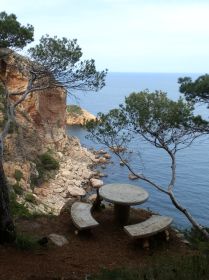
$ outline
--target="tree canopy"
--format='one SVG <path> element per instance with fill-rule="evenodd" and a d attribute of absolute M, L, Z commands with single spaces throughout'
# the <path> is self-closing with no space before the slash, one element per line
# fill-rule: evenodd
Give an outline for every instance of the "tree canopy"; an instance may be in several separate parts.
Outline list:
<path fill-rule="evenodd" d="M 191 77 L 186 77 L 180 78 L 179 77 L 178 82 L 180 85 L 179 89 L 181 93 L 183 93 L 187 101 L 192 103 L 195 104 L 206 104 L 208 109 L 209 107 L 209 74 L 199 76 L 196 80 L 192 81 Z M 194 123 L 197 125 L 193 127 L 195 130 L 204 132 L 208 134 L 209 132 L 209 125 L 208 121 L 203 119 L 198 116 L 194 116 Z"/>
<path fill-rule="evenodd" d="M 207 74 L 206 74 L 198 77 L 196 80 L 192 81 L 193 80 L 189 77 L 179 78 L 178 83 L 180 84 L 180 88 L 179 89 L 181 93 L 183 93 L 188 101 L 192 101 L 196 103 L 202 102 L 208 104 L 209 106 L 209 75 Z"/>
<path fill-rule="evenodd" d="M 9 15 L 5 12 L 1 12 L 0 15 L 0 48 L 11 48 L 20 49 L 24 48 L 27 44 L 33 41 L 33 39 L 34 29 L 32 25 L 28 24 L 25 26 L 21 25 L 17 20 L 17 18 L 15 14 L 11 14 Z"/>
<path fill-rule="evenodd" d="M 119 109 L 112 110 L 107 114 L 99 114 L 97 123 L 91 122 L 87 123 L 87 128 L 91 133 L 92 135 L 97 141 L 105 143 L 119 141 L 124 145 L 126 141 L 138 135 L 155 146 L 176 151 L 181 148 L 190 144 L 192 139 L 193 132 L 190 128 L 194 125 L 193 120 L 193 106 L 185 102 L 181 98 L 177 101 L 170 100 L 164 92 L 158 91 L 151 93 L 148 91 L 142 91 L 142 92 L 130 94 L 125 100 L 125 105 L 121 105 Z M 115 143 L 111 143 L 110 146 L 114 144 Z"/>
<path fill-rule="evenodd" d="M 41 37 L 39 44 L 34 47 L 29 49 L 29 53 L 32 59 L 44 66 L 47 70 L 55 76 L 53 77 L 70 90 L 96 91 L 102 88 L 105 84 L 105 78 L 107 70 L 102 71 L 100 72 L 96 70 L 95 62 L 93 59 L 81 61 L 82 53 L 80 46 L 77 43 L 76 39 L 71 40 L 64 37 L 60 39 L 56 35 L 52 38 L 47 35 Z"/>

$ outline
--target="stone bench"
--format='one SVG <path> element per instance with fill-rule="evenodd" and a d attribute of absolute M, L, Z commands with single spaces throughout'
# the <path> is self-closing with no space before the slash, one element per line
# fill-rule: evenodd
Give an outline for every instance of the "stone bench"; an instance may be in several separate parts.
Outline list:
<path fill-rule="evenodd" d="M 149 247 L 149 242 L 148 237 L 149 237 L 163 231 L 165 231 L 166 236 L 166 240 L 169 240 L 169 233 L 167 229 L 172 222 L 173 219 L 170 217 L 155 215 L 154 215 L 149 218 L 146 221 L 131 225 L 124 226 L 124 229 L 127 234 L 132 238 L 136 239 L 143 238 L 143 247 L 148 249 Z"/>
<path fill-rule="evenodd" d="M 89 229 L 97 226 L 100 224 L 92 217 L 91 212 L 92 205 L 87 203 L 79 202 L 74 202 L 72 206 L 71 207 L 71 214 L 72 220 L 74 224 L 78 229 L 79 231 L 82 230 Z M 77 233 L 78 233 L 78 231 L 74 232 Z"/>

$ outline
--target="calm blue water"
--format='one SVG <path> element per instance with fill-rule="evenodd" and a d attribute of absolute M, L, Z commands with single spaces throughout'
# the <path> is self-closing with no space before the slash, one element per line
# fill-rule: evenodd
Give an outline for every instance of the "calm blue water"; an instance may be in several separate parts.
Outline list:
<path fill-rule="evenodd" d="M 160 90 L 167 92 L 169 97 L 176 100 L 179 96 L 177 81 L 178 77 L 189 76 L 196 79 L 200 74 L 172 74 L 128 73 L 109 73 L 106 83 L 106 87 L 97 93 L 78 93 L 79 100 L 68 99 L 69 104 L 77 104 L 94 114 L 101 112 L 108 112 L 110 109 L 115 108 L 124 101 L 124 97 L 129 95 L 132 92 L 147 89 L 151 91 Z M 181 203 L 190 210 L 192 214 L 201 224 L 209 227 L 209 137 L 195 142 L 191 147 L 181 151 L 177 155 L 177 177 L 175 189 L 176 196 Z M 150 194 L 149 200 L 140 207 L 150 209 L 161 214 L 173 216 L 175 225 L 179 227 L 188 227 L 190 225 L 186 218 L 175 209 L 170 202 L 169 198 L 155 189 L 151 186 L 142 181 L 129 181 L 128 176 L 129 172 L 125 167 L 121 167 L 117 158 L 113 155 L 113 164 L 108 165 L 106 169 L 101 171 L 109 175 L 104 180 L 105 183 L 119 182 L 133 184 L 143 186 Z M 170 179 L 170 163 L 167 154 L 163 151 L 157 149 L 148 144 L 139 142 L 136 140 L 131 143 L 131 150 L 138 151 L 140 146 L 140 154 L 134 153 L 129 155 L 132 157 L 132 165 L 136 171 L 141 171 L 159 184 L 166 187 Z M 82 144 L 88 147 L 101 148 L 103 147 L 86 139 L 86 131 L 78 127 L 69 127 L 67 132 L 71 135 L 77 136 L 80 140 Z M 207 116 L 207 110 L 202 107 L 198 107 L 197 112 Z"/>

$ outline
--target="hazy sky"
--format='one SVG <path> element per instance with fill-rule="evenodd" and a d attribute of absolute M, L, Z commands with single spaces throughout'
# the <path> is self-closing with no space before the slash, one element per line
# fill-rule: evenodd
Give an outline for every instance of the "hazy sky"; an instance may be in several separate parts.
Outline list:
<path fill-rule="evenodd" d="M 22 24 L 31 23 L 35 29 L 35 39 L 37 40 L 46 33 L 52 36 L 56 35 L 61 37 L 76 38 L 83 51 L 85 58 L 94 58 L 99 71 L 107 67 L 109 71 L 132 72 L 193 72 L 204 73 L 209 72 L 209 0 L 160 0 L 33 0 L 0 0 L 1 11 L 5 11 L 8 13 L 15 13 Z"/>

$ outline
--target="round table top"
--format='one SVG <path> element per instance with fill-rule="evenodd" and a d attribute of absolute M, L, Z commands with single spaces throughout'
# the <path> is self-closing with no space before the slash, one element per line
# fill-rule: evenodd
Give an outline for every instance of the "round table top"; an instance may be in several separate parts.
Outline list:
<path fill-rule="evenodd" d="M 134 185 L 126 184 L 114 183 L 112 184 L 107 184 L 103 186 L 99 189 L 99 193 L 102 198 L 106 200 L 115 204 L 128 205 L 135 205 L 140 204 L 144 202 L 148 199 L 149 195 L 147 191 L 146 191 L 142 188 Z"/>

